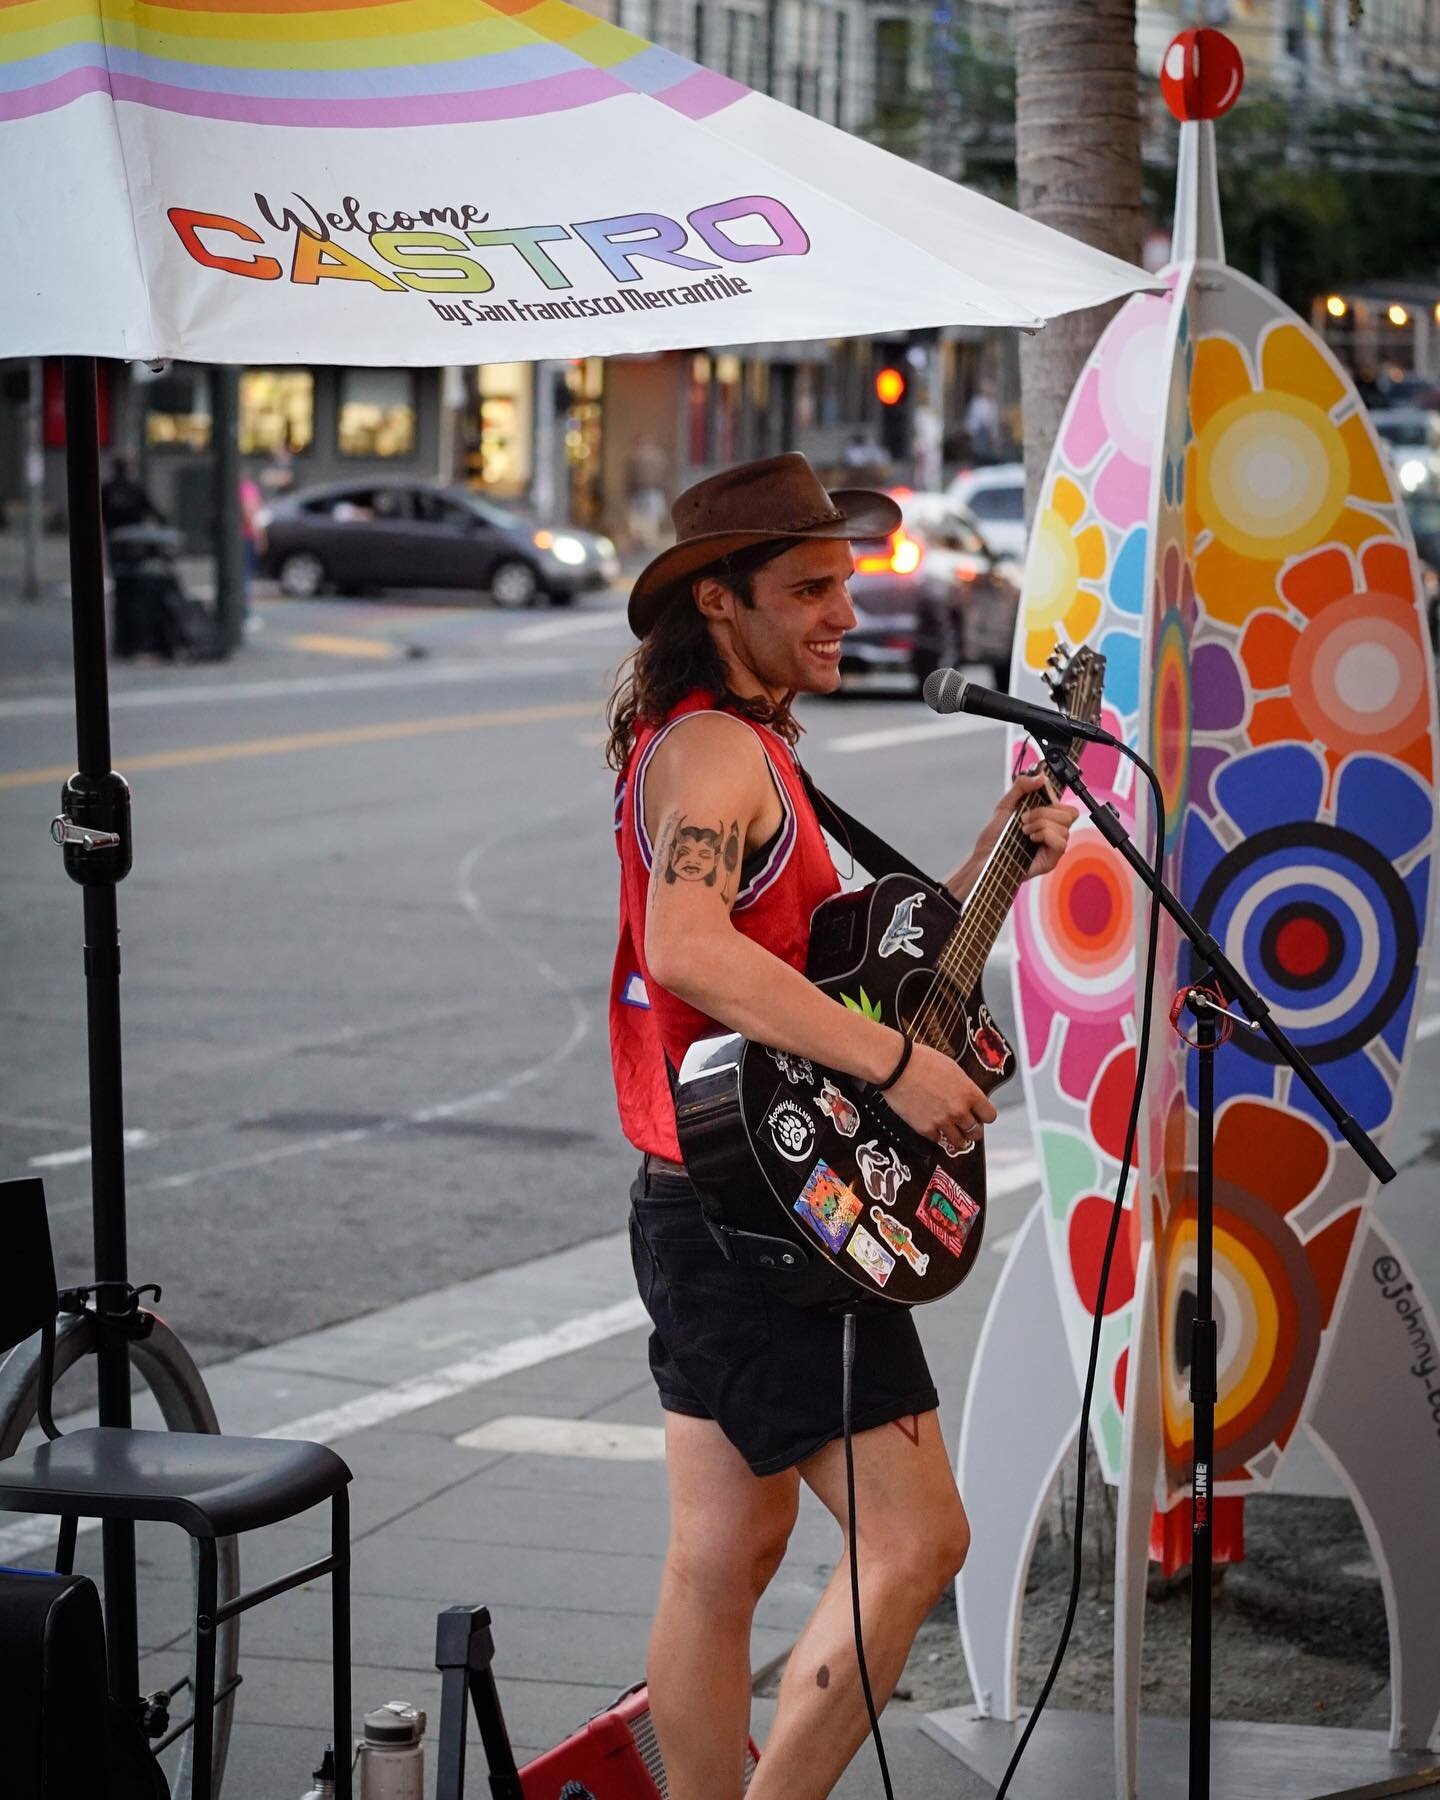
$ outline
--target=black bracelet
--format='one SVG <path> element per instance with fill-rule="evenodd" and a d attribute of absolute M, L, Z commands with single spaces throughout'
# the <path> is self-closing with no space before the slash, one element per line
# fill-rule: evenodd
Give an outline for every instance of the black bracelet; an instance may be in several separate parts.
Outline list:
<path fill-rule="evenodd" d="M 902 1034 L 903 1038 L 902 1047 L 897 1063 L 887 1079 L 874 1085 L 875 1091 L 883 1093 L 893 1087 L 898 1081 L 907 1067 L 913 1051 L 913 1040 L 907 1035 Z"/>

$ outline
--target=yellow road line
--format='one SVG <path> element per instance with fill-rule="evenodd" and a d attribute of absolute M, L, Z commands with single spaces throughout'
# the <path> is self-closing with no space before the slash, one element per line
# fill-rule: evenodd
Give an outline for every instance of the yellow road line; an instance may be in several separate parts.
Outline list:
<path fill-rule="evenodd" d="M 144 770 L 192 767 L 254 757 L 271 756 L 510 725 L 536 724 L 597 714 L 597 702 L 587 701 L 480 712 L 251 740 L 139 755 L 122 759 L 125 775 Z M 0 774 L 0 792 L 66 781 L 75 768 L 73 762 L 46 768 Z"/>
<path fill-rule="evenodd" d="M 401 647 L 389 641 L 333 634 L 291 634 L 283 637 L 281 641 L 289 648 L 322 654 L 373 659 L 395 659 L 403 654 Z"/>

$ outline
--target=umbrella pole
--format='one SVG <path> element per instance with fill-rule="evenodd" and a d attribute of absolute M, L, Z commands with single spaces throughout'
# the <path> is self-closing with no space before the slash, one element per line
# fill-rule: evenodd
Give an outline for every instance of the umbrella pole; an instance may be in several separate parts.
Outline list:
<path fill-rule="evenodd" d="M 129 788 L 111 766 L 100 482 L 96 361 L 90 357 L 66 357 L 64 363 L 67 482 L 77 733 L 78 771 L 62 789 L 62 814 L 53 829 L 64 849 L 66 871 L 83 888 L 88 1039 L 93 1233 L 97 1312 L 117 1316 L 116 1326 L 98 1332 L 98 1406 L 101 1425 L 127 1427 L 132 1423 L 127 1329 L 118 1320 L 133 1318 L 133 1295 L 128 1287 L 120 1001 L 120 964 L 116 887 L 130 869 L 131 853 Z M 139 1688 L 134 1527 L 126 1521 L 102 1521 L 105 1606 L 110 1692 L 121 1704 L 134 1705 Z"/>

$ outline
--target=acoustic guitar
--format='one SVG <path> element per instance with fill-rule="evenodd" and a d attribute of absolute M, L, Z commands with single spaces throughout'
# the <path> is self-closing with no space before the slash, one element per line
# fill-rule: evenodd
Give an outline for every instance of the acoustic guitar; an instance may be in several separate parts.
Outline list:
<path fill-rule="evenodd" d="M 986 1205 L 985 1153 L 981 1140 L 931 1141 L 910 1128 L 871 1085 L 807 1059 L 726 1033 L 697 1041 L 687 1052 L 676 1081 L 676 1110 L 681 1153 L 711 1225 L 734 1256 L 786 1277 L 803 1270 L 806 1303 L 851 1305 L 857 1289 L 874 1299 L 910 1307 L 937 1300 L 958 1286 L 975 1263 L 983 1235 Z M 1015 1056 L 984 1000 L 981 973 L 1035 854 L 1018 821 L 1023 812 L 1058 798 L 1046 779 L 1008 822 L 963 908 L 949 892 L 912 875 L 893 874 L 822 904 L 813 917 L 807 971 L 810 980 L 846 1007 L 892 1026 L 953 1058 L 987 1095 L 1014 1073 Z M 1072 655 L 1061 646 L 1046 677 L 1052 699 L 1065 717 L 1098 724 L 1105 661 L 1088 648 Z"/>

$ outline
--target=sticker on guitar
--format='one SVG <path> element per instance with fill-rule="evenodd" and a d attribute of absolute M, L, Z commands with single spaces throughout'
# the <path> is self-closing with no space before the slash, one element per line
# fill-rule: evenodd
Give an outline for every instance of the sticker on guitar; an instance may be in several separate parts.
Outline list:
<path fill-rule="evenodd" d="M 980 1214 L 979 1204 L 945 1170 L 937 1169 L 931 1174 L 926 1190 L 917 1209 L 917 1218 L 950 1254 L 959 1257 L 964 1250 L 969 1234 Z"/>
<path fill-rule="evenodd" d="M 809 1085 L 813 1083 L 814 1075 L 813 1065 L 808 1059 L 770 1048 L 767 1053 L 773 1059 L 788 1082 L 794 1085 Z"/>
<path fill-rule="evenodd" d="M 929 1255 L 919 1250 L 909 1229 L 900 1221 L 877 1205 L 871 1205 L 870 1216 L 875 1222 L 879 1236 L 891 1250 L 904 1257 L 918 1276 L 925 1276 L 929 1265 Z"/>
<path fill-rule="evenodd" d="M 808 1112 L 794 1100 L 782 1098 L 771 1109 L 765 1120 L 775 1147 L 787 1160 L 797 1163 L 808 1161 L 814 1152 L 817 1136 L 817 1126 Z"/>
<path fill-rule="evenodd" d="M 905 898 L 896 906 L 890 922 L 883 934 L 878 949 L 878 956 L 883 959 L 901 952 L 920 960 L 924 954 L 919 946 L 923 935 L 922 928 L 914 923 L 914 913 L 926 897 L 922 891 Z"/>
<path fill-rule="evenodd" d="M 871 1198 L 893 1208 L 900 1189 L 910 1179 L 911 1171 L 893 1147 L 881 1148 L 877 1139 L 873 1138 L 857 1146 L 855 1154 L 867 1192 Z"/>
<path fill-rule="evenodd" d="M 817 1162 L 792 1208 L 832 1250 L 837 1252 L 842 1248 L 846 1235 L 861 1217 L 864 1204 L 850 1186 L 822 1159 Z"/>
<path fill-rule="evenodd" d="M 825 1077 L 820 1094 L 816 1098 L 816 1103 L 820 1111 L 830 1119 L 839 1133 L 846 1137 L 854 1137 L 860 1125 L 860 1111 L 829 1079 Z"/>
<path fill-rule="evenodd" d="M 1010 1048 L 1001 1034 L 987 1006 L 980 1004 L 976 1022 L 971 1024 L 969 1035 L 971 1048 L 983 1068 L 994 1074 L 1002 1074 L 1009 1065 L 1012 1055 Z"/>
<path fill-rule="evenodd" d="M 895 1257 L 889 1254 L 861 1224 L 856 1229 L 847 1247 L 847 1252 L 881 1288 L 885 1287 L 895 1264 Z"/>

